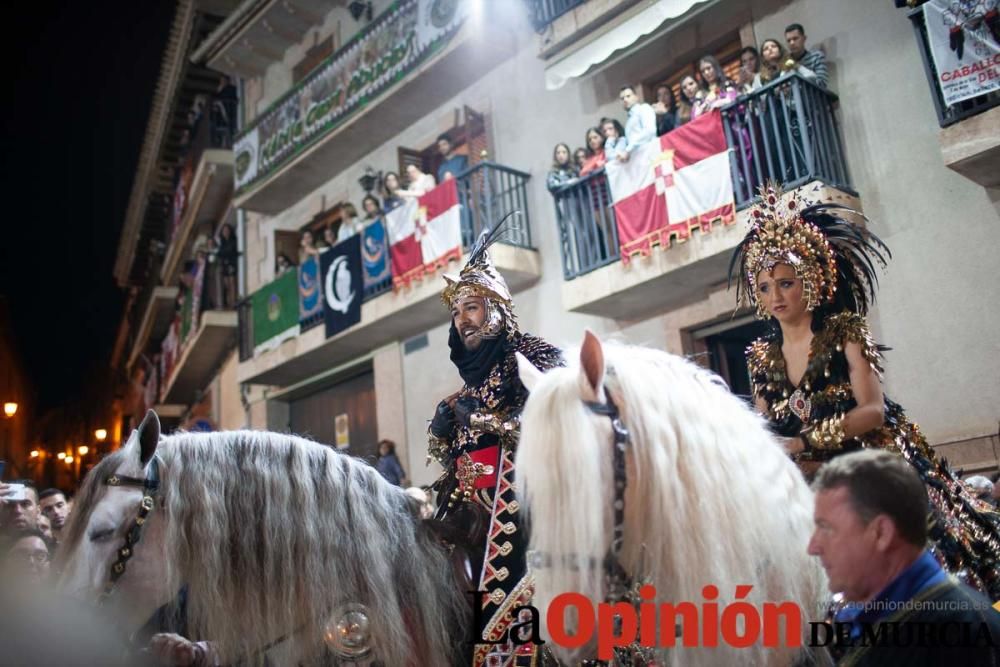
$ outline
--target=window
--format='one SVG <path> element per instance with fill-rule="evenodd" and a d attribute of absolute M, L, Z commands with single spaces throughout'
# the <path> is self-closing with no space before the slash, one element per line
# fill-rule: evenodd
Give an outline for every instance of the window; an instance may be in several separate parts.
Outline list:
<path fill-rule="evenodd" d="M 297 64 L 293 66 L 293 85 L 298 83 L 303 79 L 317 67 L 336 50 L 335 45 L 334 37 L 331 33 L 327 38 L 317 41 L 314 46 L 307 50 L 306 54 Z"/>
<path fill-rule="evenodd" d="M 458 123 L 458 110 L 455 111 L 455 123 L 446 133 L 451 140 L 455 154 L 466 155 L 470 166 L 480 161 L 482 152 L 489 150 L 488 126 L 486 116 L 466 106 L 464 109 L 465 123 Z M 424 172 L 436 176 L 437 170 L 443 159 L 437 147 L 437 136 L 430 145 L 422 149 L 398 147 L 398 162 L 400 178 L 405 181 L 405 170 L 408 165 L 414 164 Z"/>
<path fill-rule="evenodd" d="M 713 55 L 719 60 L 726 77 L 734 82 L 738 80 L 740 65 L 740 52 L 743 46 L 738 38 L 727 42 L 719 49 L 707 49 L 699 53 L 689 62 L 676 69 L 672 69 L 669 73 L 654 78 L 644 86 L 648 94 L 644 95 L 645 99 L 655 101 L 655 89 L 661 85 L 666 85 L 671 88 L 675 100 L 681 100 L 680 93 L 680 82 L 685 76 L 693 75 L 701 82 L 701 77 L 698 71 L 698 61 L 704 55 Z"/>

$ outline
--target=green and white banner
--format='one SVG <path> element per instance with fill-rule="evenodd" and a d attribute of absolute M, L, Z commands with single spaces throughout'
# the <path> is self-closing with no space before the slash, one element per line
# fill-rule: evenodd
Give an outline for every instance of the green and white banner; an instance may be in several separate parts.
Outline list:
<path fill-rule="evenodd" d="M 244 191 L 343 123 L 445 46 L 455 34 L 468 13 L 469 0 L 398 0 L 353 39 L 256 119 L 234 142 L 236 191 Z"/>
<path fill-rule="evenodd" d="M 275 347 L 283 341 L 299 333 L 299 307 L 297 273 L 293 271 L 288 270 L 250 296 L 253 322 L 253 338 L 255 353 Z"/>

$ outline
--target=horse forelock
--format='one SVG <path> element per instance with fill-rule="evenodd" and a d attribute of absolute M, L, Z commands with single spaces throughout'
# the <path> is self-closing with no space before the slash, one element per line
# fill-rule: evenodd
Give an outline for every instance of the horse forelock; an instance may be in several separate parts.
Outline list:
<path fill-rule="evenodd" d="M 57 569 L 62 569 L 62 564 L 78 547 L 86 530 L 90 516 L 108 491 L 103 481 L 121 468 L 126 459 L 126 449 L 122 448 L 103 458 L 86 476 L 80 489 L 73 498 L 73 508 L 66 525 L 62 532 L 56 560 Z"/>
<path fill-rule="evenodd" d="M 225 657 L 258 660 L 255 651 L 287 635 L 303 655 L 316 650 L 325 624 L 339 607 L 358 602 L 368 607 L 376 649 L 386 664 L 404 664 L 410 655 L 418 655 L 430 665 L 448 661 L 451 648 L 449 633 L 456 625 L 455 610 L 466 606 L 450 578 L 445 556 L 417 520 L 411 503 L 402 490 L 389 484 L 368 464 L 297 436 L 254 431 L 183 433 L 164 438 L 160 444 L 162 491 L 167 513 L 168 572 L 171 580 L 188 588 L 188 620 L 191 631 L 214 640 Z M 425 631 L 412 640 L 406 629 Z"/>
<path fill-rule="evenodd" d="M 605 386 L 628 431 L 625 543 L 621 556 L 624 566 L 636 576 L 650 576 L 661 601 L 701 600 L 702 587 L 711 583 L 719 588 L 721 604 L 733 599 L 736 584 L 754 584 L 749 602 L 794 600 L 810 619 L 825 593 L 822 571 L 806 549 L 811 527 L 812 497 L 804 481 L 770 434 L 763 420 L 730 392 L 716 375 L 682 358 L 654 349 L 604 343 Z M 612 441 L 607 417 L 583 416 L 578 386 L 579 369 L 575 366 L 549 373 L 529 397 L 522 420 L 522 437 L 517 458 L 518 474 L 527 491 L 525 500 L 532 519 L 531 548 L 545 552 L 571 552 L 582 558 L 601 558 L 610 541 Z M 574 591 L 601 600 L 602 587 L 579 591 L 568 587 L 594 585 L 591 576 L 544 567 L 535 573 L 537 595 L 542 606 L 559 593 Z M 768 664 L 789 658 L 785 655 L 775 657 L 754 649 L 734 656 L 732 664 Z M 712 663 L 722 656 L 690 656 L 691 664 Z M 567 507 L 573 508 L 573 521 L 564 520 Z"/>

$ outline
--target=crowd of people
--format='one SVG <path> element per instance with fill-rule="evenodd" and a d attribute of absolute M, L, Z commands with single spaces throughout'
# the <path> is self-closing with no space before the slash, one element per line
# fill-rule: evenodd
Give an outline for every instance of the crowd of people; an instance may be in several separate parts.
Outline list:
<path fill-rule="evenodd" d="M 423 172 L 419 165 L 411 163 L 405 166 L 405 181 L 394 171 L 385 172 L 379 185 L 381 200 L 373 193 L 366 194 L 362 201 L 362 216 L 359 217 L 356 207 L 350 202 L 340 203 L 342 214 L 340 220 L 329 224 L 320 229 L 306 228 L 301 234 L 297 258 L 293 259 L 285 253 L 278 253 L 276 260 L 276 273 L 280 274 L 292 269 L 310 257 L 317 257 L 324 251 L 360 232 L 366 227 L 400 206 L 407 200 L 422 196 L 444 181 L 455 178 L 465 172 L 469 165 L 467 156 L 456 151 L 453 141 L 447 134 L 441 134 L 436 141 L 440 162 L 435 175 Z"/>
<path fill-rule="evenodd" d="M 52 487 L 39 493 L 32 480 L 18 480 L 8 483 L 0 483 L 0 557 L 0 571 L 11 581 L 18 581 L 29 586 L 48 582 L 50 575 L 50 561 L 72 508 L 72 502 L 63 491 Z"/>
<path fill-rule="evenodd" d="M 613 160 L 626 162 L 634 149 L 705 114 L 734 102 L 742 95 L 750 93 L 791 73 L 796 73 L 823 88 L 828 86 L 828 74 L 825 54 L 820 50 L 807 48 L 805 28 L 800 24 L 794 23 L 785 28 L 784 43 L 774 37 L 763 40 L 760 50 L 750 45 L 741 50 L 739 74 L 735 80 L 727 77 L 718 59 L 709 53 L 698 60 L 696 72 L 684 76 L 679 82 L 677 96 L 667 83 L 656 86 L 654 104 L 639 101 L 636 87 L 628 85 L 621 88 L 619 96 L 627 116 L 624 128 L 618 119 L 605 117 L 585 131 L 584 146 L 573 150 L 567 143 L 557 143 L 553 150 L 553 162 L 547 178 L 547 186 L 551 192 L 597 171 Z"/>

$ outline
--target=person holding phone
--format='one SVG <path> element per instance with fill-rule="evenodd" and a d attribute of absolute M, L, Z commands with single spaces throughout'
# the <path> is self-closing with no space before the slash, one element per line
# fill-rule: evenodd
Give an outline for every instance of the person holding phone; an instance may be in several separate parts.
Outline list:
<path fill-rule="evenodd" d="M 21 480 L 16 483 L 0 484 L 0 527 L 5 531 L 35 529 L 38 515 L 38 500 L 37 491 L 30 480 Z"/>

